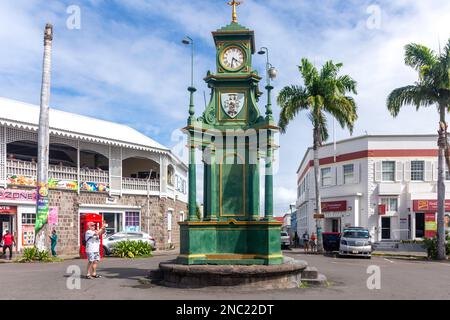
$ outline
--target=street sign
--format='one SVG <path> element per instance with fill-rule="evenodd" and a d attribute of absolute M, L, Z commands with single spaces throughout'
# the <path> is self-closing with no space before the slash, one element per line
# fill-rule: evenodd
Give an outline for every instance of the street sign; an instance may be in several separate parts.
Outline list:
<path fill-rule="evenodd" d="M 325 217 L 325 215 L 323 214 L 314 214 L 314 219 L 324 219 Z"/>

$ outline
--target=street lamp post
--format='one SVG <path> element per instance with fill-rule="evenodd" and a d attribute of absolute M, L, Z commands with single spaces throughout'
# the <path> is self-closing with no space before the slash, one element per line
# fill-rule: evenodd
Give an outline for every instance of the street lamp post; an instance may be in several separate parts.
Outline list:
<path fill-rule="evenodd" d="M 188 206 L 189 216 L 188 220 L 193 221 L 197 220 L 196 193 L 196 172 L 195 153 L 196 147 L 195 149 L 194 132 L 192 129 L 189 129 L 190 134 L 189 139 L 189 170 L 188 174 L 189 184 L 188 200 L 189 202 Z M 188 121 L 188 127 L 195 121 L 194 94 L 196 90 L 193 79 L 194 79 L 194 42 L 192 38 L 186 35 L 186 38 L 182 40 L 182 43 L 186 45 L 191 45 L 191 83 L 188 89 L 190 93 L 189 116 Z"/>
<path fill-rule="evenodd" d="M 266 117 L 271 120 L 273 120 L 271 102 L 271 92 L 274 88 L 271 84 L 271 80 L 275 79 L 277 75 L 277 71 L 271 64 L 269 60 L 269 51 L 267 47 L 262 47 L 258 53 L 258 54 L 262 55 L 266 54 L 266 71 L 267 83 L 266 87 L 265 87 L 268 93 L 268 101 L 266 109 Z"/>

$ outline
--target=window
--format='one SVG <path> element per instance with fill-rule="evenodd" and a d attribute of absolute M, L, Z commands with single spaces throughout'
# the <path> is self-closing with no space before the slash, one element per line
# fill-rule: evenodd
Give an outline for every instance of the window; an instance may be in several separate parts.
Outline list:
<path fill-rule="evenodd" d="M 332 179 L 331 172 L 331 168 L 322 168 L 321 170 L 322 186 L 328 186 L 332 185 Z"/>
<path fill-rule="evenodd" d="M 125 227 L 126 231 L 130 232 L 133 231 L 139 231 L 140 221 L 140 213 L 138 212 L 125 212 Z"/>
<path fill-rule="evenodd" d="M 395 181 L 395 161 L 383 161 L 382 164 L 382 181 Z"/>
<path fill-rule="evenodd" d="M 396 198 L 382 198 L 380 203 L 386 206 L 386 211 L 389 212 L 394 212 L 398 211 L 398 198 L 394 197 Z"/>
<path fill-rule="evenodd" d="M 423 181 L 424 179 L 424 161 L 411 161 L 411 181 Z"/>
<path fill-rule="evenodd" d="M 354 183 L 354 166 L 353 164 L 343 165 L 344 180 L 344 184 Z"/>
<path fill-rule="evenodd" d="M 174 186 L 175 182 L 174 180 L 175 176 L 175 174 L 173 166 L 169 165 L 167 169 L 167 181 L 170 186 Z"/>
<path fill-rule="evenodd" d="M 22 224 L 27 225 L 34 225 L 36 220 L 36 214 L 34 213 L 23 213 L 22 216 Z"/>

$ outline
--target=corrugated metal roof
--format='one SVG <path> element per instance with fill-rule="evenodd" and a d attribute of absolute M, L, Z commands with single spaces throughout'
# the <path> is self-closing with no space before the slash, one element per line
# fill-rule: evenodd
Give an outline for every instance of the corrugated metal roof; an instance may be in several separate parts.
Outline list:
<path fill-rule="evenodd" d="M 49 123 L 50 121 L 50 133 L 56 135 L 63 136 L 101 143 L 124 146 L 139 149 L 149 149 L 167 152 L 169 149 L 134 129 L 128 126 L 116 123 L 93 118 L 50 108 Z M 16 127 L 35 131 L 38 127 L 40 107 L 35 105 L 0 97 L 0 124 L 4 124 Z"/>

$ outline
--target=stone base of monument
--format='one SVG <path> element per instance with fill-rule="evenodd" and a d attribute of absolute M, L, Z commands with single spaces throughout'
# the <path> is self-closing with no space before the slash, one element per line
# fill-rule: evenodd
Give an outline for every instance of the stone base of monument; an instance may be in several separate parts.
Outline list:
<path fill-rule="evenodd" d="M 151 270 L 149 276 L 152 283 L 168 287 L 185 288 L 228 287 L 238 287 L 244 289 L 260 289 L 264 290 L 273 289 L 280 289 L 297 288 L 303 285 L 326 285 L 327 281 L 326 277 L 318 273 L 318 269 L 308 266 L 307 262 L 284 257 L 284 263 L 277 265 L 189 265 L 178 264 L 174 261 L 164 262 L 159 265 L 159 269 Z"/>

